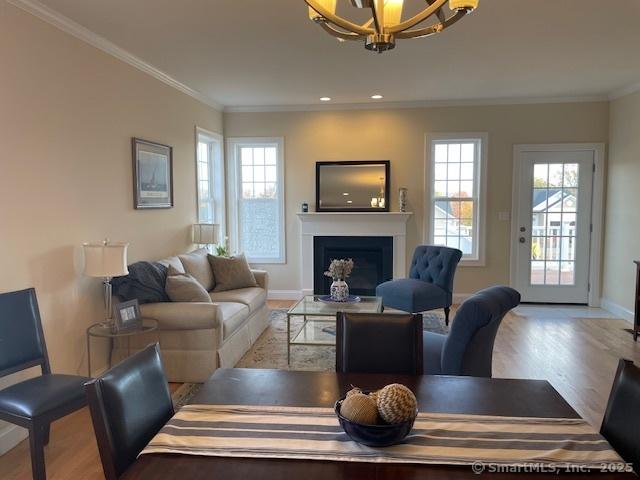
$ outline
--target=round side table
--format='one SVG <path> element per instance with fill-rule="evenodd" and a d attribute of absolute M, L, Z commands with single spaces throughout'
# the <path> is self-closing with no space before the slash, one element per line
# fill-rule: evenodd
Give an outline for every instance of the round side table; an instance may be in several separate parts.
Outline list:
<path fill-rule="evenodd" d="M 101 323 L 94 324 L 86 329 L 87 351 L 88 375 L 91 378 L 91 337 L 110 338 L 110 339 L 121 338 L 127 338 L 127 357 L 131 355 L 130 338 L 133 336 L 152 332 L 158 329 L 158 322 L 153 319 L 144 319 L 143 324 L 141 328 L 117 332 L 106 326 Z M 111 366 L 111 360 L 109 360 L 109 369 Z"/>

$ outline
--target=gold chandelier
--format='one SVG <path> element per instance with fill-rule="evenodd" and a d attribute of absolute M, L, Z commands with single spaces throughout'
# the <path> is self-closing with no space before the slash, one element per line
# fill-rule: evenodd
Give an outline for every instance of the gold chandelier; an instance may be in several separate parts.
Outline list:
<path fill-rule="evenodd" d="M 426 8 L 407 20 L 402 21 L 402 13 L 404 0 L 349 0 L 354 7 L 363 9 L 368 8 L 372 13 L 371 19 L 363 24 L 357 24 L 336 15 L 337 0 L 305 0 L 309 7 L 309 17 L 326 31 L 341 40 L 364 40 L 366 49 L 380 53 L 394 48 L 396 39 L 427 37 L 440 32 L 452 25 L 477 7 L 479 0 L 425 0 L 427 4 Z M 421 24 L 433 16 L 437 17 L 437 22 L 427 26 Z M 449 16 L 444 10 L 447 3 L 450 11 Z"/>

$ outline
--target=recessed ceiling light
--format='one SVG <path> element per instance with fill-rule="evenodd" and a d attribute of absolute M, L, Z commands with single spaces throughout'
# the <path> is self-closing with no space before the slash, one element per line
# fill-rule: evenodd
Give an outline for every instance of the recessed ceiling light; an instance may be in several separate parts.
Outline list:
<path fill-rule="evenodd" d="M 379 94 L 375 94 L 371 96 L 371 99 L 378 100 L 383 98 L 383 96 Z"/>
<path fill-rule="evenodd" d="M 350 200 L 349 201 L 348 199 L 347 204 L 351 204 L 354 202 Z"/>
<path fill-rule="evenodd" d="M 322 97 L 321 96 L 320 101 L 324 102 L 328 102 L 331 101 L 331 97 L 324 96 L 326 97 Z"/>
<path fill-rule="evenodd" d="M 344 196 L 349 196 L 350 194 L 348 192 L 344 192 L 343 195 Z"/>

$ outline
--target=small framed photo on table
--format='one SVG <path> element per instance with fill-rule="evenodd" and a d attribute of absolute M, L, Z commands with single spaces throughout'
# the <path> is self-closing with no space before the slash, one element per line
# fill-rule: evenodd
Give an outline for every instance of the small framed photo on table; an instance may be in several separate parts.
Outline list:
<path fill-rule="evenodd" d="M 116 332 L 136 331 L 142 328 L 142 319 L 138 301 L 134 299 L 126 302 L 120 303 L 114 306 L 114 310 L 115 328 Z"/>
<path fill-rule="evenodd" d="M 173 208 L 172 149 L 173 147 L 136 138 L 132 138 L 134 193 L 134 209 L 148 209 Z"/>

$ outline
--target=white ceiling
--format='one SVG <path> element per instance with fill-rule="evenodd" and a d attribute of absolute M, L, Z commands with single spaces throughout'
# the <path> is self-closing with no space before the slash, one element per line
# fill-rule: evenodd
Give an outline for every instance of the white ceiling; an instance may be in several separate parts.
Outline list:
<path fill-rule="evenodd" d="M 300 0 L 42 0 L 43 4 L 105 38 L 191 88 L 227 107 L 317 105 L 321 96 L 331 96 L 334 104 L 371 103 L 370 94 L 382 93 L 386 102 L 449 101 L 541 97 L 575 97 L 607 95 L 640 81 L 640 0 L 482 0 L 476 12 L 436 37 L 414 40 L 399 40 L 395 50 L 378 55 L 365 50 L 361 42 L 339 43 L 307 19 L 306 3 Z M 343 14 L 351 11 L 348 0 L 339 0 Z M 424 2 L 420 0 L 405 0 L 408 7 L 414 9 Z"/>

